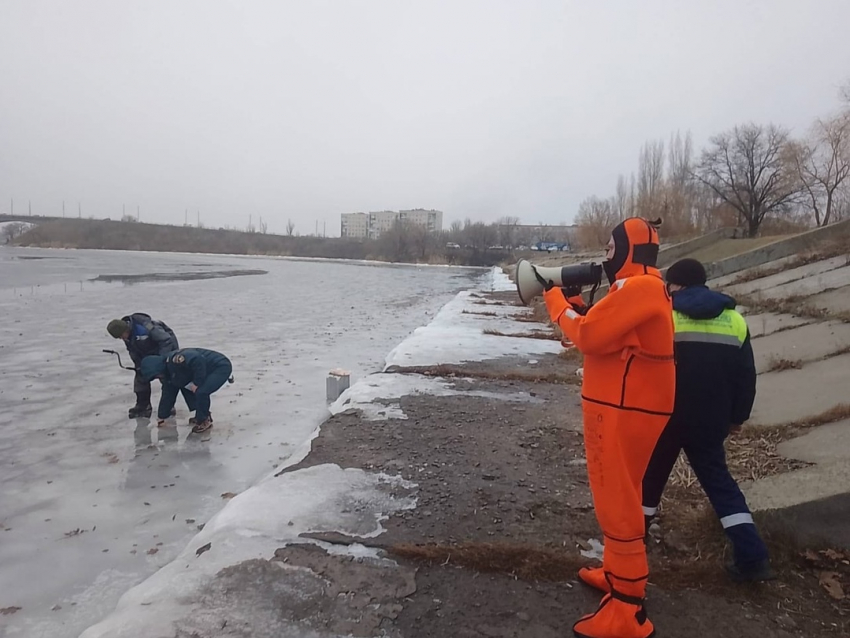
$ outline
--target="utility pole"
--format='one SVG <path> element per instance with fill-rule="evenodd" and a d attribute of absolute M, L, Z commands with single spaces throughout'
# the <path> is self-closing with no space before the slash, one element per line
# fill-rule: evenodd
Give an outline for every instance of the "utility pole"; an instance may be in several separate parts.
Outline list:
<path fill-rule="evenodd" d="M 137 223 L 140 219 L 140 206 L 137 205 Z"/>
<path fill-rule="evenodd" d="M 125 204 L 122 204 L 122 222 L 126 216 L 126 208 Z"/>
<path fill-rule="evenodd" d="M 78 202 L 78 218 L 82 219 L 81 218 L 81 202 Z"/>
<path fill-rule="evenodd" d="M 62 206 L 63 218 L 65 218 L 65 202 L 63 199 Z"/>
<path fill-rule="evenodd" d="M 200 228 L 200 213 L 198 208 L 197 215 L 197 227 Z"/>
<path fill-rule="evenodd" d="M 323 237 L 326 237 L 326 221 L 323 221 Z"/>
<path fill-rule="evenodd" d="M 11 198 L 11 212 L 10 210 L 11 215 L 14 215 L 14 200 L 15 199 Z"/>
<path fill-rule="evenodd" d="M 248 230 L 249 234 L 251 232 L 252 218 L 252 214 L 249 214 L 249 221 Z"/>
<path fill-rule="evenodd" d="M 316 223 L 315 236 L 319 237 L 318 236 L 318 220 L 316 220 Z"/>
<path fill-rule="evenodd" d="M 29 216 L 32 216 L 31 207 L 31 199 L 28 203 Z"/>
<path fill-rule="evenodd" d="M 188 226 L 188 208 L 185 209 L 184 218 L 184 226 Z"/>

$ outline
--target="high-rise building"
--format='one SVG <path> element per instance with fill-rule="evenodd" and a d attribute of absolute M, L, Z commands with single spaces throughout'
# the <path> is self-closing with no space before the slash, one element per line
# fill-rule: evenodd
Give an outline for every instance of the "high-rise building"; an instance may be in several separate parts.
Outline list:
<path fill-rule="evenodd" d="M 430 232 L 438 232 L 442 230 L 443 211 L 419 209 L 397 211 L 381 211 L 365 213 L 342 213 L 341 218 L 341 236 L 352 238 L 367 238 L 376 239 L 383 233 L 391 229 L 395 223 L 402 221 L 425 227 Z"/>

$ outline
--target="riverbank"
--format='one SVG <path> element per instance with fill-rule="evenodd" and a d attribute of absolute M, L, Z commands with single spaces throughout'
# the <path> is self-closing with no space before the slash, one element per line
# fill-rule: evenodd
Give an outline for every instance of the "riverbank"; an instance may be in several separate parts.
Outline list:
<path fill-rule="evenodd" d="M 377 240 L 301 235 L 279 235 L 237 230 L 102 220 L 69 218 L 44 220 L 10 240 L 12 245 L 27 247 L 139 251 L 174 253 L 199 253 L 229 255 L 279 256 L 356 260 L 369 260 L 393 263 L 415 263 L 466 266 L 492 266 L 506 259 L 510 251 L 466 248 L 449 248 L 440 244 L 437 235 L 418 232 L 395 241 L 383 238 Z"/>
<path fill-rule="evenodd" d="M 593 562 L 599 535 L 588 490 L 581 432 L 578 356 L 552 339 L 531 310 L 518 305 L 510 283 L 500 276 L 493 291 L 460 293 L 428 326 L 421 328 L 389 354 L 385 371 L 360 380 L 331 407 L 332 414 L 308 444 L 283 467 L 231 500 L 171 564 L 123 596 L 115 613 L 85 633 L 83 638 L 147 636 L 408 636 L 564 636 L 577 617 L 594 609 L 599 597 L 575 581 L 576 567 Z M 726 550 L 718 524 L 692 508 L 699 487 L 676 476 L 665 507 L 664 530 L 650 545 L 652 572 L 648 606 L 660 636 L 847 636 L 847 603 L 830 598 L 820 581 L 824 563 L 846 559 L 789 544 L 780 531 L 766 530 L 780 579 L 758 586 L 735 586 L 726 580 L 722 567 Z"/>

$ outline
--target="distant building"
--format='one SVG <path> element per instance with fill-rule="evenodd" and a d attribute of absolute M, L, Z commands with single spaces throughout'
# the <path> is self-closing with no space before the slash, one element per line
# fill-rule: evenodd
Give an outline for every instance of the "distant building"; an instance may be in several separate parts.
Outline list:
<path fill-rule="evenodd" d="M 398 222 L 409 222 L 425 228 L 430 232 L 440 232 L 442 228 L 443 211 L 419 209 L 397 211 L 381 211 L 365 213 L 341 213 L 341 236 L 352 238 L 367 238 L 376 239 L 383 233 L 389 230 Z"/>

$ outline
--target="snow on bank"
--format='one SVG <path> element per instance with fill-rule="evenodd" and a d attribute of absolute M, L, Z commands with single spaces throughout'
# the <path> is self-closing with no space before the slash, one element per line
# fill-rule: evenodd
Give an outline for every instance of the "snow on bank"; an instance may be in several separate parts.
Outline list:
<path fill-rule="evenodd" d="M 406 494 L 417 485 L 395 477 L 327 464 L 281 473 L 279 469 L 228 502 L 174 561 L 122 596 L 114 612 L 103 621 L 85 631 L 80 638 L 171 638 L 188 618 L 205 614 L 204 593 L 220 570 L 254 559 L 271 559 L 277 549 L 293 543 L 314 542 L 331 552 L 363 556 L 378 555 L 362 545 L 334 546 L 298 537 L 304 532 L 337 532 L 348 536 L 373 537 L 384 532 L 380 522 L 398 511 L 415 507 L 415 498 Z M 391 353 L 386 364 L 423 365 L 489 360 L 505 356 L 524 356 L 530 359 L 543 353 L 557 353 L 562 347 L 556 341 L 484 334 L 485 329 L 511 334 L 519 330 L 512 316 L 526 312 L 522 307 L 485 304 L 487 300 L 468 290 L 459 294 L 440 311 L 431 324 L 417 330 Z M 378 373 L 356 382 L 330 408 L 331 415 L 357 408 L 369 419 L 406 418 L 397 402 L 400 397 L 416 393 L 443 396 L 466 394 L 508 401 L 540 402 L 526 393 L 463 392 L 454 386 L 463 380 L 450 381 L 417 375 Z M 494 269 L 492 276 L 483 278 L 482 287 L 487 290 L 511 290 L 510 279 Z M 298 599 L 298 576 L 305 568 L 280 564 L 281 576 Z M 331 633 L 306 632 L 294 622 L 279 635 L 332 637 Z M 307 457 L 312 441 L 306 441 L 284 466 L 289 468 Z"/>
<path fill-rule="evenodd" d="M 271 475 L 232 500 L 216 515 L 175 560 L 121 597 L 114 613 L 82 634 L 81 638 L 131 638 L 173 636 L 175 623 L 192 614 L 201 601 L 200 593 L 221 569 L 252 559 L 270 559 L 276 549 L 293 542 L 304 542 L 298 535 L 306 532 L 335 531 L 351 536 L 372 537 L 382 533 L 381 521 L 395 511 L 412 508 L 416 502 L 410 497 L 396 497 L 387 493 L 385 487 L 409 488 L 413 486 L 399 478 L 326 464 L 276 476 Z M 329 552 L 361 556 L 376 554 L 362 545 L 340 546 L 324 544 Z M 281 578 L 295 578 L 300 568 L 283 566 Z M 292 622 L 292 635 L 299 635 L 297 622 Z M 202 550 L 209 543 L 209 550 Z"/>
<path fill-rule="evenodd" d="M 460 390 L 454 389 L 455 381 L 412 374 L 405 375 L 384 373 L 371 375 L 345 391 L 330 407 L 331 414 L 335 415 L 351 409 L 360 410 L 364 419 L 372 421 L 394 419 L 408 419 L 398 404 L 401 397 L 410 395 L 455 396 L 472 396 L 510 402 L 540 403 L 542 401 L 525 392 L 501 393 L 482 391 Z"/>
<path fill-rule="evenodd" d="M 517 306 L 503 306 L 477 303 L 473 292 L 467 291 L 459 294 L 442 308 L 431 323 L 415 330 L 411 336 L 390 352 L 386 360 L 386 366 L 426 366 L 488 360 L 506 356 L 532 356 L 550 353 L 556 354 L 564 348 L 558 341 L 517 337 L 506 338 L 498 335 L 485 334 L 485 330 L 496 331 L 507 335 L 527 333 L 534 324 L 516 322 L 514 316 L 527 314 L 527 309 Z"/>

